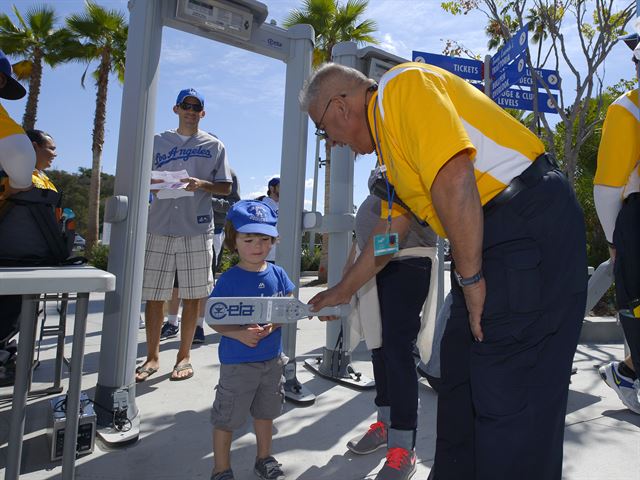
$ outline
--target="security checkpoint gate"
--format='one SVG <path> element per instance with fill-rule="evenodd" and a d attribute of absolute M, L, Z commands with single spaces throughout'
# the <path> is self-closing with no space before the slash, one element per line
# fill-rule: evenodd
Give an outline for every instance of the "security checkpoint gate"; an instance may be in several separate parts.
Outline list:
<path fill-rule="evenodd" d="M 310 25 L 298 25 L 286 30 L 273 25 L 263 23 L 268 14 L 267 6 L 254 0 L 129 0 L 130 22 L 122 103 L 114 196 L 106 204 L 105 221 L 112 224 L 111 251 L 118 254 L 110 255 L 108 270 L 118 277 L 116 291 L 106 294 L 98 379 L 94 400 L 100 405 L 112 406 L 113 412 L 98 411 L 98 433 L 107 444 L 121 444 L 138 440 L 140 416 L 135 403 L 135 385 L 134 378 L 142 281 L 154 130 L 154 122 L 162 28 L 166 26 L 286 62 L 286 75 L 281 170 L 280 246 L 277 251 L 277 263 L 284 268 L 295 285 L 299 280 L 308 121 L 306 114 L 299 110 L 298 94 L 310 73 L 314 34 Z M 283 333 L 284 352 L 291 360 L 285 373 L 287 398 L 310 402 L 316 398 L 297 381 L 295 371 L 295 325 L 285 327 Z M 129 431 L 114 427 L 115 414 L 132 421 Z"/>
<path fill-rule="evenodd" d="M 308 213 L 305 217 L 305 229 L 329 235 L 328 286 L 334 286 L 340 281 L 351 244 L 351 236 L 354 228 L 353 201 L 354 166 L 355 154 L 347 146 L 331 148 L 330 201 L 327 215 L 319 221 L 317 212 Z M 358 372 L 351 366 L 351 353 L 357 345 L 351 345 L 346 318 L 342 317 L 340 321 L 327 322 L 326 331 L 326 343 L 321 357 L 305 360 L 305 366 L 322 376 L 354 388 L 367 389 L 375 387 L 374 381 Z M 390 68 L 407 60 L 373 47 L 358 48 L 354 42 L 342 42 L 333 47 L 332 62 L 355 68 L 376 81 Z M 443 290 L 444 263 L 441 259 L 438 263 L 439 287 L 437 294 L 437 308 L 442 304 Z M 442 259 L 442 241 L 439 240 L 439 258 Z"/>

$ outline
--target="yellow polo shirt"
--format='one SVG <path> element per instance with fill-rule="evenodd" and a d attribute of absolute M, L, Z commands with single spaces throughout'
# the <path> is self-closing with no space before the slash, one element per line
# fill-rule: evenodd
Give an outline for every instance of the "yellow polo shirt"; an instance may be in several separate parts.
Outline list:
<path fill-rule="evenodd" d="M 632 193 L 640 191 L 640 115 L 639 90 L 635 89 L 624 94 L 609 106 L 602 130 L 602 136 L 598 151 L 597 168 L 593 184 L 619 188 L 624 187 L 622 195 L 623 199 Z"/>
<path fill-rule="evenodd" d="M 381 79 L 378 90 L 369 103 L 368 115 L 378 157 L 386 166 L 389 180 L 395 187 L 398 195 L 416 215 L 425 220 L 441 237 L 446 235 L 432 204 L 430 190 L 437 174 L 444 164 L 459 153 L 466 151 L 474 163 L 476 181 L 483 205 L 505 188 L 512 180 L 526 169 L 545 150 L 541 140 L 480 91 L 454 74 L 429 64 L 411 62 L 399 65 L 387 72 Z M 394 205 L 394 217 L 405 212 Z M 384 201 L 381 216 L 385 219 L 387 214 Z"/>

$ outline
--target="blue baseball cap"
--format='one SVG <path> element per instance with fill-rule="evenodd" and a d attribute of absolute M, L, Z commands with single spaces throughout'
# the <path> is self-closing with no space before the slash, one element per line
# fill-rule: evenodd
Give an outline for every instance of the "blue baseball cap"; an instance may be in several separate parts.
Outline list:
<path fill-rule="evenodd" d="M 263 202 L 255 200 L 241 200 L 232 205 L 227 215 L 227 220 L 231 221 L 236 231 L 242 233 L 251 233 L 262 234 L 274 237 L 278 237 L 278 232 L 276 227 L 277 217 L 272 208 Z"/>
<path fill-rule="evenodd" d="M 199 92 L 192 88 L 188 88 L 180 91 L 177 97 L 176 101 L 176 105 L 181 104 L 186 97 L 192 97 L 197 99 L 204 108 L 204 98 Z"/>
<path fill-rule="evenodd" d="M 11 100 L 16 100 L 26 96 L 26 90 L 12 75 L 12 68 L 10 62 L 4 53 L 0 49 L 0 72 L 6 76 L 7 82 L 4 87 L 0 89 L 0 97 Z"/>

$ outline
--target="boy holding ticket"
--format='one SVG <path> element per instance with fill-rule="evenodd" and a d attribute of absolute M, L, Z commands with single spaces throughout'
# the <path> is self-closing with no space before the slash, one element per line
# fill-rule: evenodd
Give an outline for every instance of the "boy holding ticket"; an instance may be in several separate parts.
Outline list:
<path fill-rule="evenodd" d="M 283 381 L 283 367 L 288 359 L 282 354 L 281 331 L 278 325 L 270 324 L 263 325 L 252 324 L 248 325 L 218 325 L 213 328 L 223 335 L 219 345 L 220 375 L 211 414 L 213 428 L 214 469 L 211 478 L 215 480 L 234 480 L 229 457 L 233 431 L 241 427 L 250 413 L 253 418 L 257 442 L 257 454 L 254 470 L 260 479 L 269 480 L 285 479 L 281 466 L 271 454 L 273 419 L 280 415 L 284 398 Z M 295 288 L 283 269 L 265 260 L 278 236 L 275 213 L 269 206 L 259 201 L 243 200 L 234 204 L 228 212 L 225 228 L 225 242 L 228 248 L 239 253 L 239 263 L 224 273 L 218 280 L 210 297 L 290 296 Z"/>

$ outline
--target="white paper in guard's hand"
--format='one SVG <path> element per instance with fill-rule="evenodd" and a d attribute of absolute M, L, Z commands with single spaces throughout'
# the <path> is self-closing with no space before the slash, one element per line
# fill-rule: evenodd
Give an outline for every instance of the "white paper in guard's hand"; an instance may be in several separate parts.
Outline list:
<path fill-rule="evenodd" d="M 181 170 L 179 171 L 151 171 L 151 180 L 161 180 L 157 183 L 151 183 L 151 189 L 156 190 L 178 190 L 183 189 L 188 185 L 180 180 L 190 177 L 186 170 Z"/>

